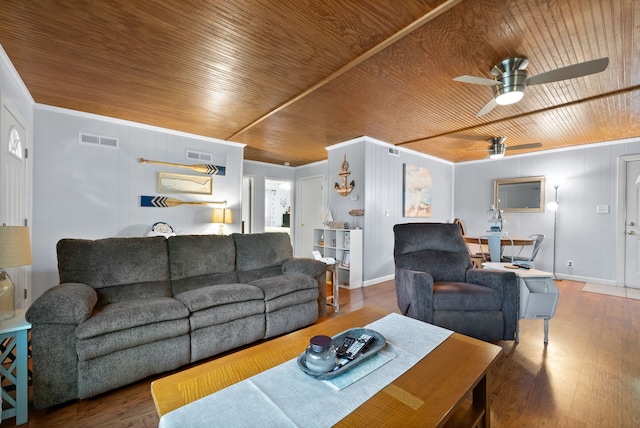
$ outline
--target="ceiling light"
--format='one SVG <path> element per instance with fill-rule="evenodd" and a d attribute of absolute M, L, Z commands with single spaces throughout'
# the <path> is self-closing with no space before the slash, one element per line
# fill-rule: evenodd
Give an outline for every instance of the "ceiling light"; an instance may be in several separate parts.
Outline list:
<path fill-rule="evenodd" d="M 496 103 L 500 105 L 508 105 L 516 103 L 522 99 L 524 95 L 523 91 L 516 90 L 509 92 L 503 93 L 499 95 L 495 98 Z"/>
<path fill-rule="evenodd" d="M 492 143 L 489 147 L 489 157 L 492 159 L 498 159 L 503 158 L 506 150 L 506 144 L 503 142 L 507 139 L 504 137 L 496 137 L 489 140 Z"/>

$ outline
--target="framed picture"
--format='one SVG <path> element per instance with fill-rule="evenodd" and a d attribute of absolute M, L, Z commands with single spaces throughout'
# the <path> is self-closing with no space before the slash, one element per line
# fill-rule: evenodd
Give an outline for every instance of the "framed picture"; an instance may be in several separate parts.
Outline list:
<path fill-rule="evenodd" d="M 349 268 L 350 266 L 350 251 L 345 251 L 342 258 L 341 265 L 342 267 Z"/>
<path fill-rule="evenodd" d="M 158 175 L 158 193 L 177 193 L 202 194 L 211 195 L 213 192 L 213 177 L 209 176 L 201 176 L 171 173 L 159 172 Z"/>
<path fill-rule="evenodd" d="M 432 181 L 431 171 L 429 169 L 409 164 L 404 164 L 403 191 L 403 217 L 431 217 Z"/>

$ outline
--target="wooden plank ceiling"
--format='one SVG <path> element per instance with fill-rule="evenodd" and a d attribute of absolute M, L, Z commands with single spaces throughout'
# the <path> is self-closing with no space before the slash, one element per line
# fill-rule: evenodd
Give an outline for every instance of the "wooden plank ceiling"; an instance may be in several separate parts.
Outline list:
<path fill-rule="evenodd" d="M 53 0 L 41 1 L 3 0 L 0 4 L 0 42 L 36 102 L 133 121 L 246 144 L 246 159 L 297 166 L 328 158 L 325 147 L 364 135 L 454 162 L 485 158 L 488 137 L 507 136 L 507 156 L 527 151 L 509 151 L 509 146 L 540 142 L 545 150 L 640 136 L 640 0 L 370 0 L 366 1 L 338 0 L 134 0 Z M 595 58 L 610 57 L 609 67 L 599 74 L 527 88 L 523 101 L 510 106 L 499 106 L 485 116 L 475 115 L 492 97 L 491 87 L 454 82 L 451 78 L 465 74 L 491 78 L 490 68 L 506 57 L 527 56 L 529 76 Z"/>

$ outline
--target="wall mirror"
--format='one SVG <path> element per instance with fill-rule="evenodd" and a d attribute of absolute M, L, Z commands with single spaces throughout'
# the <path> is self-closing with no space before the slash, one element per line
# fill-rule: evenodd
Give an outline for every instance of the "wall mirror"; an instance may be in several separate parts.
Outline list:
<path fill-rule="evenodd" d="M 494 183 L 494 206 L 506 212 L 544 212 L 545 190 L 545 176 L 536 176 L 534 177 L 529 177 L 505 179 L 497 179 Z"/>

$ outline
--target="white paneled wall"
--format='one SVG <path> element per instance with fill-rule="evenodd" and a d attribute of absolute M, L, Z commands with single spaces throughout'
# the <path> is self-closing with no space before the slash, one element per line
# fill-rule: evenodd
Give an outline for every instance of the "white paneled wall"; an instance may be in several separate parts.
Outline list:
<path fill-rule="evenodd" d="M 240 218 L 243 145 L 196 137 L 146 126 L 58 109 L 40 106 L 34 111 L 33 189 L 33 299 L 58 282 L 55 244 L 62 238 L 98 239 L 117 236 L 122 237 L 145 236 L 156 221 L 168 222 L 178 233 L 217 233 L 217 226 L 211 223 L 212 206 L 185 205 L 168 208 L 140 207 L 140 195 L 165 196 L 187 201 L 227 200 L 236 220 L 227 229 L 232 232 L 240 232 Z M 213 154 L 213 164 L 226 166 L 226 176 L 214 176 L 213 195 L 171 194 L 158 194 L 158 171 L 198 175 L 188 169 L 138 163 L 139 158 L 183 164 L 195 163 L 186 159 L 186 149 Z M 119 148 L 113 148 L 78 144 L 79 132 L 119 138 Z"/>
<path fill-rule="evenodd" d="M 404 150 L 399 150 L 399 156 L 391 156 L 388 152 L 390 145 L 364 136 L 341 145 L 337 145 L 329 151 L 328 170 L 328 199 L 334 220 L 348 221 L 350 225 L 355 223 L 364 228 L 364 284 L 369 285 L 394 276 L 393 248 L 394 244 L 393 226 L 398 223 L 415 222 L 447 222 L 452 220 L 453 206 L 453 165 L 447 162 L 437 160 L 417 153 Z M 403 218 L 403 165 L 406 163 L 431 169 L 433 183 L 432 196 L 432 216 L 428 218 Z M 339 182 L 338 173 L 345 154 L 350 165 L 351 174 L 348 181 L 355 180 L 355 187 L 349 196 L 341 197 L 333 188 L 335 182 Z M 348 213 L 351 209 L 365 208 L 365 216 L 357 219 L 352 218 Z M 353 201 L 350 195 L 357 195 L 358 199 Z"/>
<path fill-rule="evenodd" d="M 611 283 L 616 282 L 616 258 L 624 256 L 616 253 L 616 244 L 618 205 L 617 161 L 621 155 L 640 153 L 640 138 L 611 144 L 600 144 L 550 152 L 534 155 L 506 157 L 500 160 L 464 163 L 455 165 L 455 217 L 462 218 L 469 234 L 484 233 L 488 227 L 486 210 L 493 201 L 493 179 L 543 175 L 547 177 L 564 176 L 567 180 L 558 190 L 559 202 L 556 253 L 556 273 L 560 276 Z M 505 213 L 505 229 L 510 236 L 525 236 L 536 233 L 543 233 L 546 237 L 536 261 L 536 268 L 551 271 L 553 266 L 553 212 L 546 209 L 544 213 Z M 547 179 L 545 204 L 554 200 L 554 189 Z M 595 209 L 599 205 L 609 205 L 609 214 L 598 214 Z M 573 261 L 573 268 L 566 267 L 567 259 Z"/>

